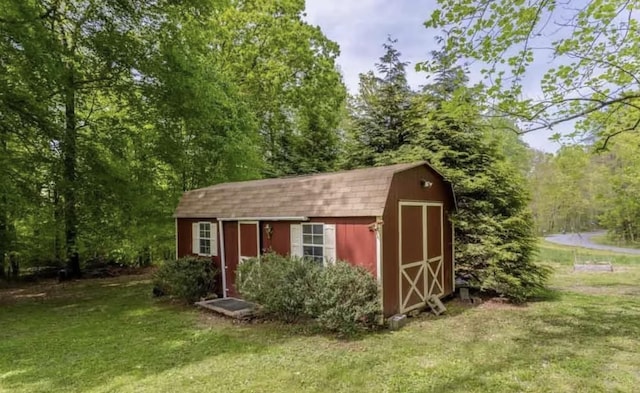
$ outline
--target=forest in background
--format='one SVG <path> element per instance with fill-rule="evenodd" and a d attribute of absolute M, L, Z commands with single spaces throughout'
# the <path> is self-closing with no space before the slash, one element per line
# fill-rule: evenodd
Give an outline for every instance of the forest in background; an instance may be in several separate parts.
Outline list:
<path fill-rule="evenodd" d="M 475 278 L 500 293 L 516 277 L 522 287 L 535 287 L 545 275 L 531 266 L 530 257 L 535 247 L 535 234 L 603 227 L 625 240 L 636 241 L 640 232 L 638 137 L 631 133 L 617 136 L 602 148 L 598 134 L 583 144 L 564 146 L 556 155 L 532 150 L 521 141 L 514 118 L 487 115 L 478 86 L 469 85 L 466 69 L 455 62 L 447 52 L 431 52 L 423 86 L 412 90 L 406 79 L 406 67 L 391 38 L 381 46 L 381 58 L 371 71 L 360 76 L 359 90 L 349 97 L 336 64 L 339 46 L 305 21 L 303 0 L 149 2 L 108 0 L 7 1 L 0 6 L 0 255 L 19 259 L 23 266 L 66 266 L 78 273 L 81 265 L 101 260 L 139 266 L 174 255 L 174 223 L 171 215 L 183 191 L 221 182 L 319 172 L 427 159 L 454 183 L 460 207 L 456 219 L 458 273 Z"/>
<path fill-rule="evenodd" d="M 173 256 L 174 242 L 172 211 L 183 191 L 220 182 L 335 169 L 338 139 L 337 127 L 341 119 L 346 92 L 335 63 L 339 47 L 301 19 L 305 1 L 209 1 L 165 2 L 103 0 L 69 1 L 3 1 L 0 13 L 0 255 L 18 255 L 24 265 L 69 265 L 78 272 L 80 262 L 105 259 L 126 264 L 143 263 Z"/>

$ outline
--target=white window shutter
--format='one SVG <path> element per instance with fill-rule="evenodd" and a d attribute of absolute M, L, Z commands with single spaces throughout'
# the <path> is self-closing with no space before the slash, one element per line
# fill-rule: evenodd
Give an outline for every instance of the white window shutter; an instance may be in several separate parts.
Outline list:
<path fill-rule="evenodd" d="M 324 224 L 324 254 L 325 258 L 328 263 L 334 263 L 336 260 L 336 229 L 335 224 Z"/>
<path fill-rule="evenodd" d="M 302 225 L 298 224 L 290 224 L 290 246 L 291 250 L 290 255 L 293 257 L 303 257 L 302 236 Z"/>
<path fill-rule="evenodd" d="M 216 223 L 211 223 L 210 229 L 211 228 L 210 234 L 211 232 L 211 255 L 213 256 L 217 256 L 218 254 L 218 247 L 217 240 L 218 242 L 217 231 L 218 229 Z"/>
<path fill-rule="evenodd" d="M 199 224 L 198 222 L 194 222 L 193 224 L 192 222 L 192 253 L 197 255 L 197 253 L 198 255 L 200 250 L 199 247 Z"/>

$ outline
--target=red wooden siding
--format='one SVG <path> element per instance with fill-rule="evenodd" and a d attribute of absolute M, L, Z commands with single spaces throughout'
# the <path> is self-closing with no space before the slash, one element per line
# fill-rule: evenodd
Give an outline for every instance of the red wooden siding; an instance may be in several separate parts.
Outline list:
<path fill-rule="evenodd" d="M 401 230 L 404 241 L 402 245 L 402 264 L 407 264 L 425 259 L 423 253 L 423 248 L 412 246 L 415 245 L 421 245 L 424 234 L 423 235 L 422 214 L 422 207 L 418 206 L 404 206 L 402 209 L 402 226 Z"/>
<path fill-rule="evenodd" d="M 376 248 L 376 236 L 371 226 L 376 220 L 372 217 L 357 217 L 353 218 L 313 218 L 308 221 L 336 225 L 336 259 L 344 260 L 356 265 L 364 267 L 376 277 L 377 271 Z M 281 255 L 290 255 L 290 224 L 300 224 L 301 222 L 267 221 L 260 222 L 262 242 L 262 252 L 273 251 Z M 272 229 L 271 237 L 267 236 L 265 228 L 267 223 Z"/>
<path fill-rule="evenodd" d="M 272 251 L 281 255 L 286 255 L 290 254 L 290 222 L 274 221 L 276 222 L 261 222 L 261 233 L 263 241 L 262 246 L 262 253 Z M 265 227 L 268 224 L 271 229 L 272 227 L 271 236 L 267 235 Z"/>
<path fill-rule="evenodd" d="M 195 255 L 192 251 L 192 224 L 199 222 L 211 222 L 211 225 L 219 225 L 215 219 L 199 219 L 177 218 L 177 255 L 179 258 L 191 255 Z M 217 295 L 222 296 L 222 268 L 221 264 L 220 233 L 218 233 L 217 244 L 218 242 L 218 255 L 210 257 L 219 274 L 216 278 L 216 284 L 215 291 Z"/>
<path fill-rule="evenodd" d="M 442 230 L 442 226 L 440 214 L 440 207 L 436 206 L 427 206 L 427 219 L 428 233 L 438 233 Z M 438 236 L 427 236 L 427 242 L 428 258 L 431 258 L 442 255 L 442 250 L 441 238 Z"/>
<path fill-rule="evenodd" d="M 344 223 L 336 224 L 336 259 L 347 261 L 354 265 L 361 266 L 368 270 L 374 277 L 377 277 L 376 240 L 376 233 L 369 227 L 373 221 L 372 219 L 369 224 L 365 223 Z"/>
<path fill-rule="evenodd" d="M 227 291 L 226 295 L 234 297 L 238 296 L 235 286 L 236 270 L 239 258 L 238 253 L 238 224 L 234 221 L 225 221 L 223 224 L 224 236 L 225 258 L 226 271 L 225 274 Z"/>
<path fill-rule="evenodd" d="M 375 232 L 369 228 L 375 222 L 375 218 L 359 218 L 313 218 L 308 222 L 318 222 L 336 225 L 336 257 L 367 269 L 375 278 L 377 274 L 376 243 Z M 273 251 L 281 255 L 290 255 L 290 224 L 298 224 L 302 222 L 270 221 L 261 221 L 259 226 L 261 242 L 260 247 L 261 253 Z M 224 222 L 225 256 L 227 269 L 226 274 L 227 296 L 240 296 L 235 289 L 235 277 L 239 258 L 238 253 L 238 222 Z M 241 224 L 243 256 L 249 256 L 250 246 L 255 240 L 255 226 Z M 266 228 L 267 223 L 272 230 L 271 235 L 267 237 Z M 245 243 L 248 247 L 245 251 Z"/>
<path fill-rule="evenodd" d="M 240 257 L 257 257 L 259 253 L 260 249 L 258 231 L 259 226 L 258 223 L 247 223 L 239 222 L 240 238 Z"/>
<path fill-rule="evenodd" d="M 383 218 L 384 223 L 383 230 L 383 265 L 382 270 L 383 292 L 383 302 L 384 312 L 386 316 L 400 312 L 399 285 L 400 273 L 398 257 L 399 253 L 398 205 L 400 201 L 443 202 L 444 220 L 443 224 L 444 246 L 443 260 L 444 276 L 444 295 L 452 294 L 454 288 L 452 283 L 453 277 L 452 228 L 449 219 L 449 213 L 454 207 L 454 201 L 449 185 L 443 181 L 437 173 L 429 168 L 422 166 L 397 173 L 392 180 Z M 421 185 L 422 179 L 433 183 L 430 187 L 424 189 Z M 435 229 L 434 224 L 428 221 L 428 230 Z M 403 228 L 403 236 L 407 235 Z"/>

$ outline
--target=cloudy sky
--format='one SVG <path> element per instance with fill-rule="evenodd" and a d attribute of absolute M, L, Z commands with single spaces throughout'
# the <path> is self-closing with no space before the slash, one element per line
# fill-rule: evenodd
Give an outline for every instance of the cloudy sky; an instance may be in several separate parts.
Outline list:
<path fill-rule="evenodd" d="M 413 88 L 426 82 L 425 74 L 413 72 L 413 64 L 426 59 L 431 51 L 438 48 L 435 42 L 436 32 L 425 28 L 423 24 L 435 7 L 435 0 L 307 0 L 307 19 L 310 23 L 321 27 L 326 36 L 340 44 L 341 55 L 338 61 L 346 84 L 352 93 L 357 92 L 358 74 L 371 70 L 383 51 L 382 46 L 389 35 L 398 40 L 397 47 L 402 54 L 403 59 L 411 63 L 408 79 Z M 547 151 L 555 151 L 560 145 L 548 140 L 552 132 L 540 131 L 525 135 L 524 140 L 532 147 Z M 525 88 L 532 95 L 537 95 L 539 91 L 534 81 L 525 82 Z"/>

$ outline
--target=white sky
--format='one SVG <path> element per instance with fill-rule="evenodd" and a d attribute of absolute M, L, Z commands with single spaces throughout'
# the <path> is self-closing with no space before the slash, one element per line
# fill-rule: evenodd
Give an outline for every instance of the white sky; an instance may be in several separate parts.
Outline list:
<path fill-rule="evenodd" d="M 437 49 L 435 38 L 437 32 L 425 28 L 423 24 L 428 18 L 436 5 L 435 0 L 307 0 L 307 19 L 311 24 L 320 26 L 326 36 L 340 45 L 341 53 L 338 62 L 346 84 L 351 93 L 356 93 L 358 86 L 358 75 L 373 69 L 375 64 L 383 53 L 382 45 L 389 35 L 398 40 L 396 47 L 402 54 L 402 59 L 410 63 L 408 70 L 408 79 L 411 86 L 416 87 L 426 82 L 426 74 L 415 72 L 413 67 L 416 63 L 427 59 L 431 51 Z M 547 140 L 553 131 L 538 131 L 525 135 L 524 139 L 531 147 L 550 152 L 557 150 L 560 144 Z M 540 90 L 535 80 L 525 81 L 525 94 L 535 96 L 539 95 Z M 548 67 L 544 60 L 538 62 L 542 69 L 538 75 Z M 470 79 L 474 80 L 473 73 Z"/>

